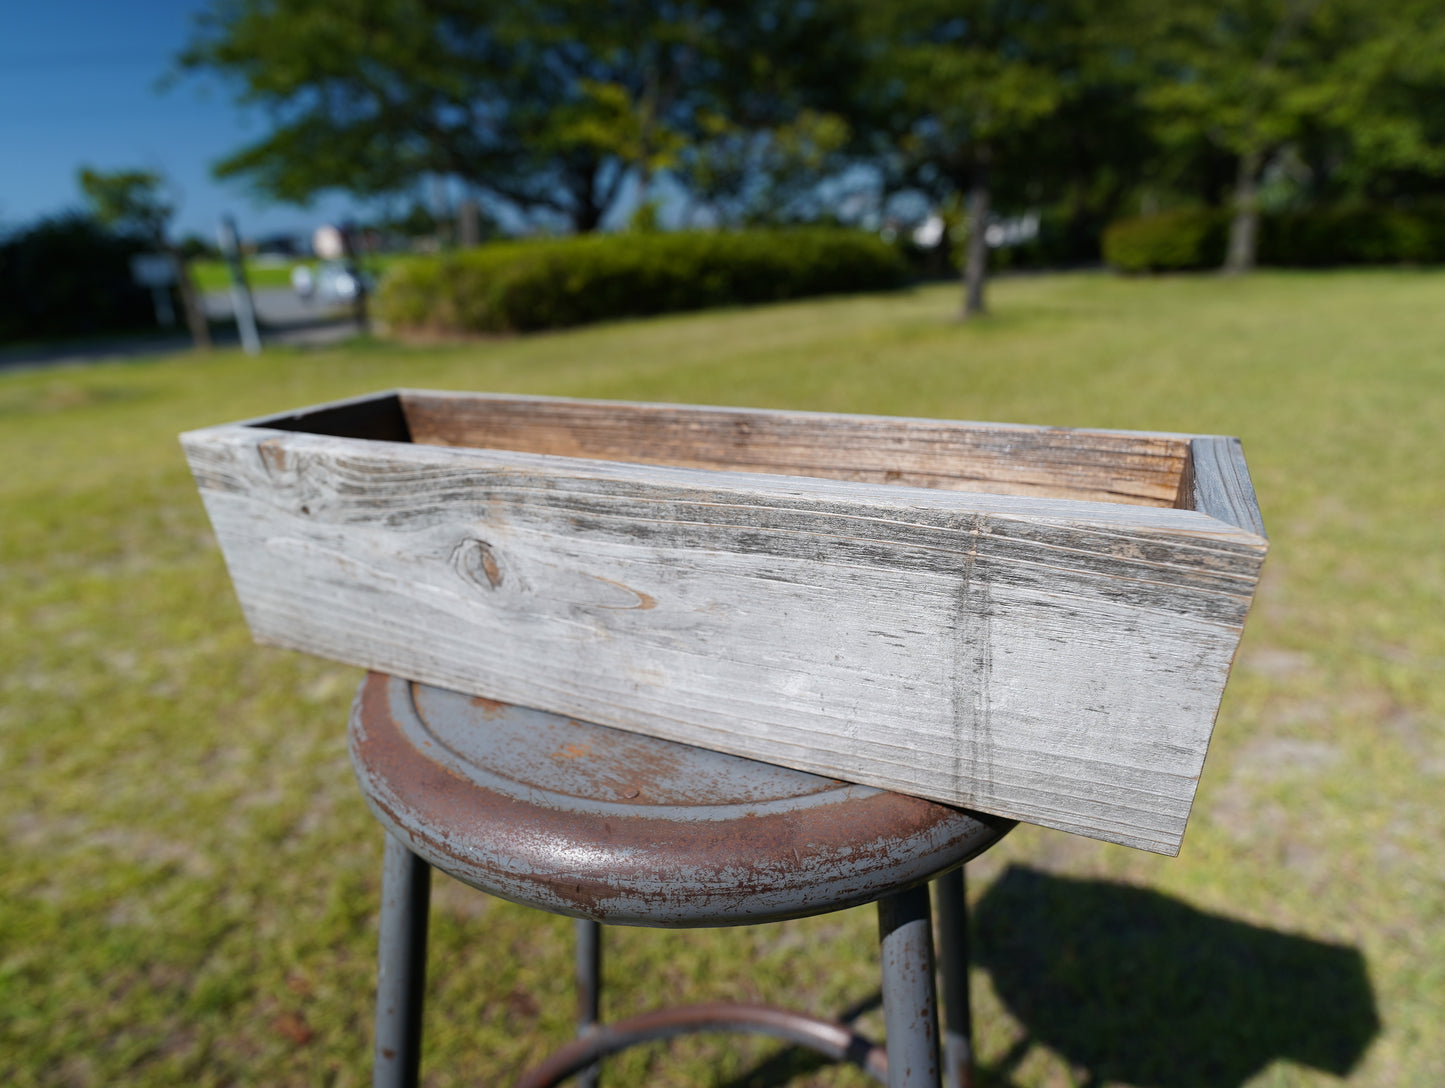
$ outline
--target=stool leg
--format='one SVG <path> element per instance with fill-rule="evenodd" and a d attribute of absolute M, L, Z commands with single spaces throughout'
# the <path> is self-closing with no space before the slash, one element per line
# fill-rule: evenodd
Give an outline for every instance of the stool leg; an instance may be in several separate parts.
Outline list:
<path fill-rule="evenodd" d="M 600 1014 L 601 970 L 602 951 L 600 923 L 580 918 L 576 923 L 576 977 L 578 1010 L 577 1021 L 578 1037 L 585 1037 L 596 1032 Z M 597 1088 L 600 1074 L 600 1061 L 587 1067 L 576 1075 L 576 1088 Z"/>
<path fill-rule="evenodd" d="M 924 885 L 888 896 L 878 901 L 883 996 L 889 1088 L 939 1088 L 938 1023 L 935 984 L 931 909 L 928 886 Z"/>
<path fill-rule="evenodd" d="M 422 1017 L 431 867 L 390 834 L 386 834 L 385 845 L 380 928 L 373 1081 L 374 1088 L 415 1088 L 419 1081 Z"/>
<path fill-rule="evenodd" d="M 934 883 L 937 894 L 940 937 L 939 955 L 942 980 L 944 1023 L 944 1088 L 971 1088 L 973 1080 L 972 1032 L 969 987 L 969 943 L 965 869 L 961 867 L 938 878 Z"/>

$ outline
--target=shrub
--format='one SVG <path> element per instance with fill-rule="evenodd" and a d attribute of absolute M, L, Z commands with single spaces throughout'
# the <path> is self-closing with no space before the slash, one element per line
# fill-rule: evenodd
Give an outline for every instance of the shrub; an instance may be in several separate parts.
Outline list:
<path fill-rule="evenodd" d="M 132 282 L 129 266 L 130 256 L 150 249 L 142 240 L 111 233 L 84 215 L 72 214 L 43 220 L 0 241 L 0 340 L 99 333 L 149 327 L 156 323 L 150 293 Z"/>
<path fill-rule="evenodd" d="M 1115 221 L 1104 231 L 1102 249 L 1105 262 L 1118 271 L 1129 273 L 1207 268 L 1220 266 L 1224 258 L 1227 229 L 1226 213 L 1211 209 L 1196 208 L 1170 211 L 1153 215 Z"/>
<path fill-rule="evenodd" d="M 1259 264 L 1284 267 L 1322 267 L 1342 265 L 1445 262 L 1445 203 L 1425 202 L 1406 207 L 1352 206 L 1321 207 L 1295 211 L 1262 214 L 1257 255 Z M 1106 262 L 1119 271 L 1134 272 L 1218 267 L 1223 261 L 1230 214 L 1223 210 L 1197 209 L 1117 221 L 1105 231 L 1103 248 Z"/>
<path fill-rule="evenodd" d="M 1406 263 L 1436 263 L 1445 261 L 1445 204 L 1424 203 L 1404 208 L 1361 206 L 1321 208 L 1265 216 L 1261 222 L 1260 263 L 1284 266 L 1313 267 L 1340 265 Z"/>
<path fill-rule="evenodd" d="M 782 231 L 599 235 L 554 240 L 500 243 L 462 252 L 401 262 L 387 274 L 376 299 L 377 316 L 395 328 L 474 332 L 514 332 L 566 327 L 615 318 L 896 287 L 907 280 L 906 262 L 891 248 L 869 234 L 814 228 Z"/>

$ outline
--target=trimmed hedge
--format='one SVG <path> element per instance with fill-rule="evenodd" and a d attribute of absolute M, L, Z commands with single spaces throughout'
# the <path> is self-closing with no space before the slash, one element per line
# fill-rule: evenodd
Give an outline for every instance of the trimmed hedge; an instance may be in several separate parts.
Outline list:
<path fill-rule="evenodd" d="M 1115 221 L 1106 228 L 1102 240 L 1103 258 L 1110 267 L 1125 273 L 1200 269 L 1222 265 L 1225 253 L 1228 221 L 1225 213 L 1212 209 L 1181 209 L 1135 218 Z"/>
<path fill-rule="evenodd" d="M 400 262 L 387 273 L 376 298 L 376 315 L 394 329 L 485 333 L 518 332 L 573 326 L 597 321 L 729 305 L 777 301 L 813 295 L 886 289 L 900 286 L 909 279 L 905 260 L 891 247 L 869 234 L 828 228 L 777 231 L 596 235 L 551 240 L 500 243 L 430 258 L 415 258 Z"/>
<path fill-rule="evenodd" d="M 1445 203 L 1429 202 L 1403 208 L 1361 206 L 1325 208 L 1264 214 L 1261 218 L 1258 251 L 1259 264 L 1284 267 L 1323 267 L 1347 265 L 1410 263 L 1445 263 Z M 1197 208 L 1117 221 L 1104 232 L 1103 250 L 1106 263 L 1123 273 L 1220 267 L 1224 259 L 1230 216 L 1226 210 Z"/>

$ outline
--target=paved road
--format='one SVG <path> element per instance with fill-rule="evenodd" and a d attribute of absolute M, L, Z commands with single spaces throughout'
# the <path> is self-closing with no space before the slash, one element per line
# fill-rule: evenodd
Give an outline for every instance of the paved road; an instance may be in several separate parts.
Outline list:
<path fill-rule="evenodd" d="M 0 371 L 118 361 L 188 350 L 192 341 L 182 330 L 170 333 L 124 335 L 0 348 Z M 288 288 L 255 289 L 253 296 L 264 344 L 323 345 L 342 341 L 356 335 L 359 330 L 348 309 L 339 310 L 301 300 Z M 230 291 L 207 292 L 204 309 L 213 324 L 212 337 L 219 346 L 237 344 L 235 328 L 224 325 L 234 319 Z"/>
<path fill-rule="evenodd" d="M 335 307 L 312 301 L 302 301 L 290 288 L 259 288 L 252 291 L 257 320 L 260 325 L 263 341 L 315 344 L 336 342 L 356 334 L 357 328 L 349 307 Z M 230 291 L 215 291 L 206 293 L 205 306 L 208 317 L 213 321 L 229 321 L 234 319 L 233 299 Z"/>

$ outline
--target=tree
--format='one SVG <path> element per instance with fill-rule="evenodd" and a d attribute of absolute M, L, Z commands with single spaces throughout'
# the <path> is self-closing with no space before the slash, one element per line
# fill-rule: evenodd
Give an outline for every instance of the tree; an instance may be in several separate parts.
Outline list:
<path fill-rule="evenodd" d="M 151 249 L 150 241 L 102 227 L 92 216 L 71 211 L 0 233 L 0 341 L 72 336 L 153 327 L 155 315 L 149 292 L 132 281 L 130 259 Z"/>
<path fill-rule="evenodd" d="M 213 0 L 180 62 L 183 70 L 217 72 L 237 86 L 241 103 L 265 108 L 274 123 L 270 133 L 217 164 L 218 175 L 246 177 L 264 195 L 301 204 L 329 188 L 368 196 L 408 191 L 425 174 L 452 176 L 525 214 L 557 214 L 577 231 L 595 230 L 633 176 L 645 192 L 655 171 L 668 166 L 718 77 L 714 30 L 734 15 L 734 5 L 687 0 L 661 5 L 638 0 Z"/>
<path fill-rule="evenodd" d="M 190 276 L 187 259 L 181 248 L 169 241 L 168 230 L 178 204 L 174 194 L 168 193 L 164 177 L 151 171 L 126 171 L 102 172 L 84 166 L 79 173 L 79 184 L 97 219 L 104 226 L 131 232 L 147 240 L 156 250 L 169 254 L 176 270 L 177 283 L 188 325 L 196 347 L 209 350 L 211 344 L 208 325 L 199 295 Z"/>
<path fill-rule="evenodd" d="M 1398 0 L 1390 5 L 1369 5 L 1360 0 L 1345 47 L 1335 64 L 1336 84 L 1324 91 L 1328 100 L 1317 132 L 1322 138 L 1303 140 L 1301 150 L 1310 155 L 1315 188 L 1347 199 L 1394 200 L 1404 197 L 1438 194 L 1445 171 L 1445 25 L 1433 0 Z"/>
<path fill-rule="evenodd" d="M 1028 157 L 1033 135 L 1068 102 L 1080 84 L 1081 6 L 1073 0 L 899 0 L 872 8 L 861 23 L 869 40 L 877 43 L 871 70 L 867 126 L 893 151 L 890 171 L 941 200 L 952 192 L 967 193 L 967 235 L 962 318 L 985 313 L 986 235 L 995 178 Z"/>
<path fill-rule="evenodd" d="M 841 115 L 804 109 L 790 122 L 749 128 L 716 114 L 703 119 L 703 137 L 681 147 L 671 171 L 694 200 L 710 209 L 720 224 L 774 225 L 819 219 L 820 186 L 840 174 L 849 160 L 850 126 Z"/>
<path fill-rule="evenodd" d="M 865 45 L 854 31 L 857 0 L 534 0 L 211 0 L 179 62 L 181 72 L 218 74 L 236 89 L 240 103 L 264 110 L 272 123 L 266 135 L 216 164 L 219 176 L 244 178 L 267 197 L 303 204 L 326 189 L 371 196 L 409 192 L 423 175 L 450 177 L 526 215 L 560 218 L 576 231 L 592 231 L 627 198 L 647 202 L 654 177 L 665 170 L 711 186 L 727 172 L 721 165 L 740 146 L 751 166 L 778 164 L 844 115 L 837 103 L 853 92 Z"/>
<path fill-rule="evenodd" d="M 1182 0 L 1169 4 L 1139 3 L 1119 25 L 1121 35 L 1133 41 L 1151 77 L 1144 96 L 1166 145 L 1178 149 L 1201 140 L 1229 156 L 1235 166 L 1230 200 L 1232 213 L 1224 271 L 1244 273 L 1256 265 L 1262 176 L 1290 151 L 1328 148 L 1326 158 L 1368 171 L 1421 169 L 1437 173 L 1444 166 L 1438 141 L 1426 128 L 1433 113 L 1438 135 L 1438 110 L 1420 111 L 1419 84 L 1432 84 L 1437 103 L 1441 86 L 1437 21 L 1425 3 L 1376 4 L 1371 0 Z"/>
<path fill-rule="evenodd" d="M 860 78 L 867 68 L 872 47 L 863 18 L 868 6 L 861 0 L 753 0 L 735 7 L 733 17 L 718 27 L 716 92 L 709 99 L 712 109 L 672 172 L 725 222 L 772 224 L 814 219 L 827 212 L 823 184 L 837 180 L 851 165 L 870 160 L 866 134 L 867 90 Z"/>

